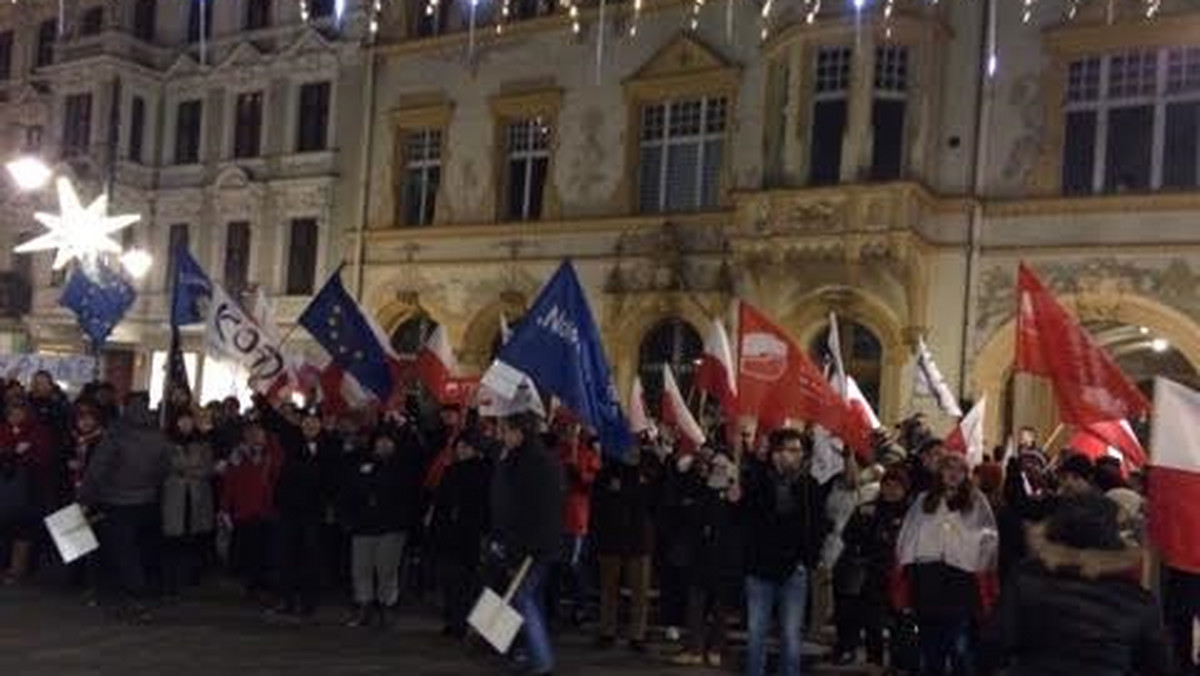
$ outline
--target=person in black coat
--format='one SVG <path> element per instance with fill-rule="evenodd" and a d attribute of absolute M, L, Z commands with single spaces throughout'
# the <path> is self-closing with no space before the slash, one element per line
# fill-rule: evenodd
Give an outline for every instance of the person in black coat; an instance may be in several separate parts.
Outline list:
<path fill-rule="evenodd" d="M 482 453 L 482 440 L 475 434 L 465 434 L 456 443 L 456 455 L 436 489 L 431 524 L 431 531 L 437 556 L 443 597 L 444 636 L 464 638 L 467 632 L 467 616 L 480 589 L 479 572 L 481 545 L 489 526 L 487 492 L 491 477 L 491 464 Z"/>
<path fill-rule="evenodd" d="M 545 619 L 544 590 L 547 573 L 558 557 L 564 499 L 564 474 L 558 457 L 547 450 L 538 433 L 539 420 L 534 413 L 525 412 L 506 417 L 501 421 L 500 432 L 504 448 L 492 477 L 490 499 L 493 535 L 502 558 L 515 568 L 527 557 L 532 563 L 513 600 L 514 607 L 524 618 L 523 634 L 529 657 L 530 671 L 534 674 L 549 674 L 553 671 L 554 659 Z"/>
<path fill-rule="evenodd" d="M 279 415 L 266 417 L 267 426 L 277 434 L 283 451 L 283 459 L 275 489 L 275 503 L 279 518 L 279 560 L 281 604 L 277 610 L 285 614 L 309 615 L 315 610 L 321 586 L 322 528 L 332 518 L 335 493 L 341 460 L 341 445 L 335 437 L 323 433 L 321 420 L 314 412 L 303 417 L 298 428 Z"/>
<path fill-rule="evenodd" d="M 1055 676 L 1059 675 L 1120 676 L 1127 674 L 1158 676 L 1173 673 L 1164 629 L 1154 598 L 1137 583 L 1142 564 L 1142 550 L 1128 545 L 1120 537 L 1117 505 L 1098 493 L 1065 497 L 1045 523 L 1030 528 L 1030 555 L 1004 587 L 997 608 L 984 631 L 980 666 L 986 675 L 1005 665 L 1009 676 Z"/>

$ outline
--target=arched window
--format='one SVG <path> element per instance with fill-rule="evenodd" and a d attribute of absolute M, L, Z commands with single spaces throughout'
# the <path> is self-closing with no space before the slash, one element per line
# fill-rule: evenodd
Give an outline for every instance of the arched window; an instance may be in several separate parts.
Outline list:
<path fill-rule="evenodd" d="M 640 346 L 638 372 L 641 377 L 648 411 L 659 412 L 663 386 L 663 364 L 670 365 L 682 394 L 686 399 L 691 391 L 695 370 L 703 351 L 703 342 L 697 330 L 685 321 L 675 317 L 658 322 L 644 337 Z"/>
<path fill-rule="evenodd" d="M 439 326 L 427 313 L 418 312 L 399 325 L 392 334 L 391 341 L 392 347 L 400 358 L 405 361 L 415 360 L 420 350 L 434 330 Z"/>
<path fill-rule="evenodd" d="M 880 409 L 880 396 L 883 367 L 883 353 L 882 342 L 870 329 L 851 320 L 839 318 L 840 350 L 846 371 L 856 382 L 873 409 L 878 413 Z M 827 324 L 817 335 L 809 346 L 810 353 L 818 365 L 823 367 L 831 358 L 828 345 L 829 328 Z"/>
<path fill-rule="evenodd" d="M 504 344 L 503 327 L 498 327 L 491 343 L 488 361 L 488 364 L 495 360 Z M 510 319 L 507 320 L 510 333 L 515 333 L 522 322 L 522 318 Z"/>

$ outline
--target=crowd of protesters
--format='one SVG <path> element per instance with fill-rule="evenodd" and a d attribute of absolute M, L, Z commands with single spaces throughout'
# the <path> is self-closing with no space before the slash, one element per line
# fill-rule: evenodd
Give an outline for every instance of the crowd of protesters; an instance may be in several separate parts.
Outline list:
<path fill-rule="evenodd" d="M 553 633 L 593 630 L 596 648 L 649 652 L 678 666 L 743 664 L 748 676 L 767 675 L 771 645 L 778 645 L 777 673 L 797 676 L 809 659 L 805 642 L 830 644 L 822 658 L 841 666 L 864 661 L 890 673 L 937 676 L 984 673 L 1121 675 L 1196 674 L 1193 626 L 1200 603 L 1200 574 L 1152 568 L 1144 550 L 1140 480 L 1113 458 L 1096 463 L 1067 449 L 1050 458 L 1027 429 L 1014 449 L 997 448 L 977 468 L 943 446 L 920 414 L 876 435 L 871 455 L 846 454 L 842 473 L 819 483 L 809 470 L 817 433 L 799 430 L 712 432 L 709 446 L 691 450 L 651 434 L 619 459 L 604 454 L 587 428 L 565 414 L 546 422 L 527 412 L 496 420 L 451 406 L 425 416 L 413 400 L 404 411 L 333 413 L 258 400 L 245 411 L 235 399 L 198 406 L 179 388 L 157 412 L 143 393 L 119 398 L 106 384 L 87 387 L 72 403 L 44 373 L 25 387 L 15 381 L 4 386 L 0 449 L 0 539 L 5 584 L 22 584 L 37 568 L 54 569 L 42 516 L 73 501 L 84 505 L 102 542 L 97 554 L 71 566 L 67 577 L 118 618 L 148 622 L 154 599 L 189 593 L 206 576 L 225 571 L 240 581 L 246 597 L 278 617 L 304 618 L 323 605 L 354 604 L 347 621 L 354 626 L 387 627 L 401 599 L 436 587 L 446 640 L 467 638 L 469 611 L 485 583 L 501 590 L 523 561 L 531 563 L 512 603 L 526 620 L 516 657 L 530 674 L 554 670 Z M 731 650 L 731 628 L 745 627 L 745 650 Z M 1161 588 L 1164 606 L 1145 588 Z"/>

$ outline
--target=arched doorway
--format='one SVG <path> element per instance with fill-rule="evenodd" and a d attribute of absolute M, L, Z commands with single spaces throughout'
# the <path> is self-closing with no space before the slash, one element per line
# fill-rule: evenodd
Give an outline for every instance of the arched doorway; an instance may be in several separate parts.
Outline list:
<path fill-rule="evenodd" d="M 839 327 L 840 351 L 847 374 L 854 379 L 874 411 L 880 412 L 881 395 L 883 376 L 883 344 L 879 337 L 869 328 L 851 320 L 839 319 Z M 828 344 L 830 328 L 827 323 L 817 333 L 809 344 L 809 352 L 816 364 L 823 366 L 832 358 Z"/>
<path fill-rule="evenodd" d="M 663 387 L 663 365 L 670 365 L 684 398 L 688 397 L 692 388 L 696 367 L 703 351 L 703 342 L 697 330 L 687 321 L 677 318 L 668 318 L 659 322 L 643 337 L 639 350 L 638 373 L 641 379 L 647 408 L 651 411 L 660 410 Z"/>

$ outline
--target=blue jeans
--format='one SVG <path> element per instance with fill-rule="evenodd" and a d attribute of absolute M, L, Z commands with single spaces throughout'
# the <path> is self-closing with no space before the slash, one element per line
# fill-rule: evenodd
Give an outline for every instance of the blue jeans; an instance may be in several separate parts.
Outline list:
<path fill-rule="evenodd" d="M 524 621 L 521 632 L 529 655 L 529 665 L 532 673 L 539 674 L 551 672 L 554 666 L 553 652 L 545 618 L 545 583 L 549 568 L 546 562 L 534 562 L 530 567 L 525 579 L 513 600 L 513 607 L 522 617 Z"/>
<path fill-rule="evenodd" d="M 748 608 L 748 635 L 747 676 L 766 676 L 766 642 L 770 631 L 773 614 L 778 606 L 783 650 L 781 658 L 781 676 L 799 676 L 801 669 L 801 652 L 807 597 L 807 570 L 801 565 L 784 581 L 774 581 L 752 576 L 746 578 L 746 593 Z"/>

